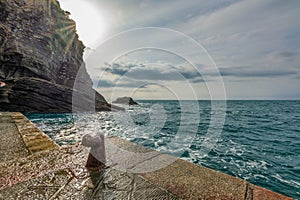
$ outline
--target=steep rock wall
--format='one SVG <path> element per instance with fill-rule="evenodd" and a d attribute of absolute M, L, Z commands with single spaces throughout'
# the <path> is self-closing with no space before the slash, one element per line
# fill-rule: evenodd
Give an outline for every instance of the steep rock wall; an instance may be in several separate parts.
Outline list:
<path fill-rule="evenodd" d="M 96 92 L 92 87 L 92 82 L 85 68 L 84 63 L 82 58 L 84 47 L 83 43 L 79 40 L 76 31 L 75 22 L 68 17 L 69 13 L 61 9 L 59 3 L 55 0 L 0 0 L 0 81 L 6 82 L 6 86 L 0 89 L 0 110 L 5 111 L 38 112 L 72 112 L 72 96 L 76 96 L 75 111 L 90 111 L 94 109 L 97 111 L 105 110 L 111 110 L 111 105 L 107 103 L 103 96 Z M 74 84 L 76 78 L 76 87 L 74 90 Z M 80 70 L 79 78 L 77 77 Z"/>

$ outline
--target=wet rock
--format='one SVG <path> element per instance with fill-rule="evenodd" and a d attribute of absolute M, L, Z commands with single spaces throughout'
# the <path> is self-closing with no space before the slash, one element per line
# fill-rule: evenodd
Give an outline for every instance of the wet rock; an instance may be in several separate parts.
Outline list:
<path fill-rule="evenodd" d="M 134 101 L 131 97 L 121 97 L 119 98 L 118 98 L 114 101 L 112 102 L 115 103 L 119 104 L 134 105 L 138 105 L 138 103 Z"/>
<path fill-rule="evenodd" d="M 74 95 L 76 98 L 75 104 L 75 111 L 102 111 L 112 110 L 111 105 L 107 103 L 103 96 L 97 92 L 92 87 L 92 82 L 85 68 L 82 56 L 83 56 L 84 44 L 78 39 L 75 22 L 69 18 L 69 14 L 61 9 L 59 4 L 56 0 L 50 1 L 14 0 L 0 0 L 0 77 L 0 81 L 6 82 L 6 87 L 0 89 L 0 111 L 44 112 L 69 112 L 74 111 L 72 107 Z M 113 109 L 118 109 L 118 107 L 113 107 Z"/>

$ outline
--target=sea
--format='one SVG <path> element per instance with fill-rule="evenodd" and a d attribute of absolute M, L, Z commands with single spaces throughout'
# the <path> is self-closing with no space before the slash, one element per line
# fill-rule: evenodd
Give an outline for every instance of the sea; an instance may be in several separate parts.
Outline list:
<path fill-rule="evenodd" d="M 26 113 L 27 117 L 54 140 L 61 145 L 66 145 L 80 142 L 83 135 L 91 133 L 101 133 L 107 136 L 115 135 L 152 149 L 175 156 L 196 164 L 208 167 L 245 180 L 249 182 L 300 200 L 300 101 L 286 100 L 250 100 L 208 101 L 204 100 L 196 101 L 156 100 L 140 100 L 138 106 L 123 106 L 127 111 L 113 112 L 81 113 L 73 114 L 42 114 Z"/>

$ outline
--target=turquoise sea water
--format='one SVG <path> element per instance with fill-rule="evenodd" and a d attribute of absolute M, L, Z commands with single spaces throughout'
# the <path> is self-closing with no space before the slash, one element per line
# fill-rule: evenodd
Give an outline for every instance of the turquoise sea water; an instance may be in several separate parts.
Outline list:
<path fill-rule="evenodd" d="M 177 156 L 194 163 L 208 167 L 246 180 L 252 183 L 295 198 L 300 200 L 300 101 L 227 101 L 226 108 L 219 106 L 222 102 L 198 101 L 138 101 L 141 105 L 128 107 L 126 112 L 102 112 L 91 114 L 27 114 L 28 118 L 57 142 L 62 145 L 80 141 L 84 134 L 92 132 L 100 132 L 106 135 L 117 135 L 147 147 Z M 224 124 L 222 120 L 223 113 L 225 118 Z M 214 135 L 220 130 L 220 135 Z"/>

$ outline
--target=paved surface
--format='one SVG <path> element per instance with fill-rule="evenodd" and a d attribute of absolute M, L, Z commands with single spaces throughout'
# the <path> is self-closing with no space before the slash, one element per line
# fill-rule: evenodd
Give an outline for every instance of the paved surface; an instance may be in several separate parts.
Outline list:
<path fill-rule="evenodd" d="M 87 156 L 87 151 L 80 145 L 75 145 L 56 150 L 46 151 L 23 158 L 6 162 L 0 164 L 0 176 L 3 184 L 0 190 L 0 199 L 89 199 L 177 199 L 176 197 L 165 190 L 156 186 L 152 183 L 146 180 L 137 174 L 130 173 L 112 168 L 91 172 L 87 171 L 84 166 Z"/>
<path fill-rule="evenodd" d="M 30 153 L 26 147 L 21 135 L 19 133 L 16 125 L 14 121 L 11 117 L 12 113 L 0 113 L 0 162 L 2 162 L 15 158 L 23 157 L 29 155 Z"/>
<path fill-rule="evenodd" d="M 21 147 L 15 146 L 16 153 L 11 156 L 6 156 L 6 150 L 1 150 L 1 157 L 7 157 L 0 162 L 0 199 L 243 199 L 247 200 L 270 199 L 292 199 L 285 196 L 251 184 L 243 180 L 166 155 L 140 146 L 117 137 L 106 138 L 105 142 L 109 168 L 92 172 L 84 167 L 90 150 L 78 144 L 61 148 L 54 143 L 23 116 L 17 113 L 1 113 L 0 118 L 0 127 L 5 127 L 15 134 L 11 136 L 6 132 L 1 132 L 1 138 L 9 135 L 6 140 L 0 140 L 1 149 L 4 145 L 10 145 L 9 141 L 18 140 L 20 145 L 25 141 Z M 16 130 L 20 132 L 18 137 Z"/>

